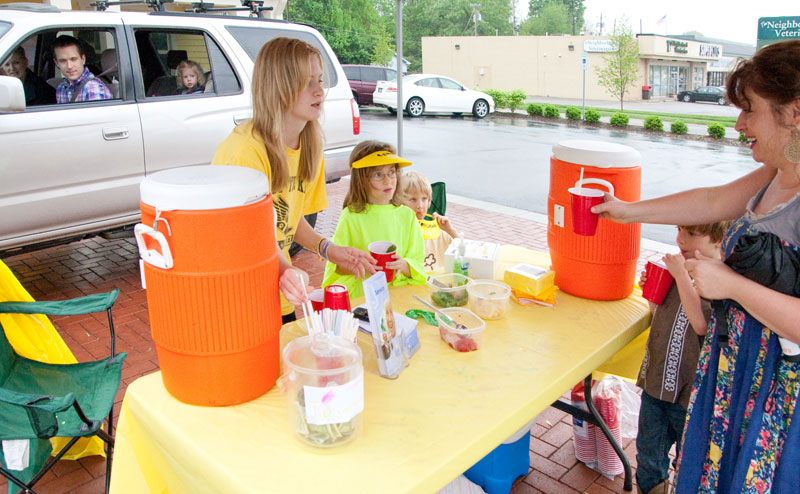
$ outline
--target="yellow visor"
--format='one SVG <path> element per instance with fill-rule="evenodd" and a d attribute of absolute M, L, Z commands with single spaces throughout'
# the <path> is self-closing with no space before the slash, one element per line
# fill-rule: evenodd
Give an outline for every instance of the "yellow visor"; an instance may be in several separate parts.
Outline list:
<path fill-rule="evenodd" d="M 400 157 L 386 150 L 381 150 L 370 154 L 352 163 L 351 168 L 363 168 L 387 165 L 392 164 L 397 164 L 400 168 L 408 166 L 413 163 Z"/>

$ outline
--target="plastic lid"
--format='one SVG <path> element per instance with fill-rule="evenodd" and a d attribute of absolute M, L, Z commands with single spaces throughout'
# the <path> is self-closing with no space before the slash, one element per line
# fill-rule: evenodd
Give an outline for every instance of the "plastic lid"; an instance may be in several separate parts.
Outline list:
<path fill-rule="evenodd" d="M 140 184 L 141 201 L 160 210 L 210 210 L 237 207 L 256 202 L 266 197 L 269 193 L 269 181 L 263 173 L 247 167 L 231 166 L 204 165 L 167 169 L 147 176 Z"/>
<path fill-rule="evenodd" d="M 604 141 L 584 140 L 565 140 L 553 145 L 553 156 L 560 161 L 581 165 L 603 168 L 629 168 L 641 165 L 641 154 L 636 150 L 628 146 Z"/>

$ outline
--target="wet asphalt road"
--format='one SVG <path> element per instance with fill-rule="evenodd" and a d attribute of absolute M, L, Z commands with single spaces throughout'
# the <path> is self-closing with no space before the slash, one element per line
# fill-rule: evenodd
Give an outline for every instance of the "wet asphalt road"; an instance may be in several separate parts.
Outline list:
<path fill-rule="evenodd" d="M 427 176 L 431 182 L 444 180 L 450 193 L 547 215 L 547 197 L 549 185 L 549 160 L 553 144 L 566 139 L 594 139 L 624 144 L 636 149 L 642 154 L 642 197 L 646 199 L 701 186 L 717 185 L 734 179 L 757 167 L 748 149 L 719 144 L 652 136 L 631 132 L 579 128 L 566 125 L 535 122 L 524 119 L 496 118 L 475 120 L 470 117 L 424 117 L 416 119 L 404 118 L 404 139 L 403 156 L 414 162 L 414 168 Z M 378 139 L 397 144 L 396 119 L 387 113 L 362 112 L 361 135 L 363 139 Z M 662 225 L 643 225 L 643 237 L 674 245 L 675 227 Z"/>

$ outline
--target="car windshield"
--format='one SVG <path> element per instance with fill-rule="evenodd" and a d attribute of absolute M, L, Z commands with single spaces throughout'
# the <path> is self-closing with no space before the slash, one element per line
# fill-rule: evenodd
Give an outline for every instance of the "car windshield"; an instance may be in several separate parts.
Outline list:
<path fill-rule="evenodd" d="M 2 38 L 5 33 L 9 31 L 12 25 L 11 23 L 3 21 L 0 21 L 0 38 Z"/>

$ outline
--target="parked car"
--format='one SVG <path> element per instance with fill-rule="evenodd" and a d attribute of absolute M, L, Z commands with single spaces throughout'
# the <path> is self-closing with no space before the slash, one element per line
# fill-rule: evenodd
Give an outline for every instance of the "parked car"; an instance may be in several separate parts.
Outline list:
<path fill-rule="evenodd" d="M 61 11 L 52 5 L 0 4 L 0 62 L 19 47 L 23 47 L 32 73 L 56 86 L 62 76 L 53 63 L 52 44 L 58 35 L 69 34 L 80 40 L 86 50 L 86 65 L 112 89 L 113 99 L 63 104 L 45 104 L 26 108 L 22 84 L 14 77 L 0 76 L 0 148 L 3 156 L 0 165 L 0 251 L 64 241 L 130 226 L 139 221 L 139 183 L 148 174 L 172 167 L 208 164 L 218 145 L 237 125 L 251 117 L 251 76 L 256 55 L 264 43 L 280 35 L 300 38 L 319 48 L 324 59 L 327 89 L 322 124 L 326 137 L 325 158 L 326 180 L 334 180 L 349 173 L 348 158 L 360 134 L 360 116 L 342 67 L 321 33 L 308 26 L 255 18 L 163 12 Z M 176 67 L 186 58 L 200 64 L 207 80 L 203 91 L 190 94 L 176 94 Z M 105 68 L 109 60 L 116 63 L 112 71 Z"/>
<path fill-rule="evenodd" d="M 707 101 L 715 102 L 721 105 L 727 105 L 726 91 L 724 87 L 704 86 L 694 90 L 678 92 L 677 99 L 684 102 Z"/>
<path fill-rule="evenodd" d="M 373 103 L 373 95 L 378 81 L 396 81 L 396 70 L 390 68 L 365 65 L 352 65 L 344 64 L 342 66 L 351 88 L 353 96 L 359 105 L 369 105 Z"/>
<path fill-rule="evenodd" d="M 494 101 L 488 94 L 468 89 L 456 81 L 447 77 L 429 74 L 415 74 L 402 77 L 403 91 L 403 108 L 410 117 L 417 117 L 425 113 L 451 113 L 458 114 L 471 112 L 476 118 L 483 118 L 494 110 Z M 392 113 L 397 112 L 397 83 L 380 81 L 377 85 L 372 99 L 375 105 L 386 107 Z"/>

